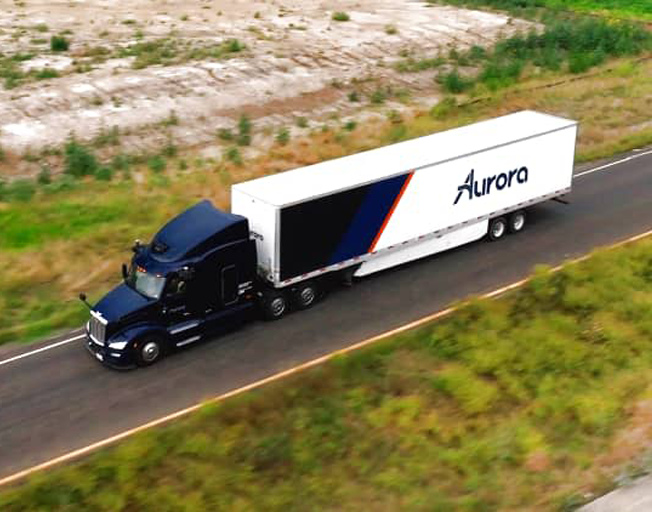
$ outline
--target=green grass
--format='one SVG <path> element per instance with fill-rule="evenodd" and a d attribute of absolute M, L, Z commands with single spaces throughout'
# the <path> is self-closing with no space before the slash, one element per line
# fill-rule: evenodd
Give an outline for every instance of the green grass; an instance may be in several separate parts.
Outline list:
<path fill-rule="evenodd" d="M 489 7 L 506 11 L 519 16 L 536 14 L 540 10 L 566 11 L 570 10 L 613 17 L 643 20 L 652 20 L 652 4 L 647 0 L 427 0 L 432 4 L 447 4 L 468 6 L 476 8 Z"/>
<path fill-rule="evenodd" d="M 610 451 L 616 433 L 624 427 L 633 404 L 652 383 L 652 241 L 604 252 L 552 274 L 542 267 L 525 287 L 498 301 L 472 300 L 445 320 L 345 356 L 269 386 L 205 408 L 182 421 L 138 435 L 112 449 L 101 451 L 81 462 L 34 476 L 26 484 L 0 492 L 3 511 L 42 510 L 363 510 L 557 510 L 579 500 L 577 496 L 600 481 L 592 464 L 598 454 Z"/>

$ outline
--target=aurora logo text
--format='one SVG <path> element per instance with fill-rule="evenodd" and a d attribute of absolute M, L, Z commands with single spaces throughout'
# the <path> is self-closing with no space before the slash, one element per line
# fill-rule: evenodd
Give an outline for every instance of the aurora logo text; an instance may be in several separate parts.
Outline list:
<path fill-rule="evenodd" d="M 471 170 L 464 183 L 458 187 L 458 193 L 454 203 L 456 206 L 462 197 L 468 194 L 468 199 L 471 200 L 475 197 L 480 197 L 491 194 L 493 185 L 498 191 L 511 187 L 514 183 L 522 184 L 527 182 L 529 172 L 527 166 L 482 179 L 482 181 L 476 181 L 474 175 L 474 169 Z"/>

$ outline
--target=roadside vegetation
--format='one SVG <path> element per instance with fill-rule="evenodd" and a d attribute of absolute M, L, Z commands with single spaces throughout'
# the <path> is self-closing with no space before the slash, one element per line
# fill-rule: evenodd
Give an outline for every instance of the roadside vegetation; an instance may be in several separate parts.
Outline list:
<path fill-rule="evenodd" d="M 594 494 L 610 489 L 625 464 L 631 464 L 632 450 L 620 442 L 636 422 L 636 403 L 650 396 L 652 380 L 652 240 L 597 253 L 582 263 L 569 265 L 555 273 L 540 267 L 526 286 L 499 300 L 471 300 L 446 319 L 415 331 L 335 359 L 326 364 L 219 404 L 206 405 L 200 412 L 168 426 L 143 433 L 77 463 L 32 477 L 25 485 L 0 491 L 4 511 L 71 509 L 104 510 L 286 510 L 290 509 L 491 510 L 570 510 Z"/>
<path fill-rule="evenodd" d="M 584 73 L 610 59 L 631 56 L 637 56 L 652 50 L 652 34 L 640 25 L 628 22 L 609 22 L 602 19 L 585 17 L 581 19 L 557 19 L 547 24 L 543 31 L 532 30 L 526 34 L 518 34 L 500 41 L 490 50 L 475 45 L 467 51 L 450 50 L 448 55 L 420 58 L 409 57 L 395 65 L 398 70 L 404 72 L 419 72 L 430 69 L 440 69 L 435 79 L 447 93 L 458 94 L 464 93 L 475 95 L 491 92 L 517 84 L 521 79 L 542 76 L 551 76 L 561 73 L 579 74 Z"/>
<path fill-rule="evenodd" d="M 574 11 L 612 17 L 639 20 L 652 20 L 652 4 L 646 0 L 427 0 L 432 4 L 443 4 L 479 8 L 489 7 L 507 11 L 515 15 L 529 17 L 544 10 L 556 12 L 565 12 Z"/>

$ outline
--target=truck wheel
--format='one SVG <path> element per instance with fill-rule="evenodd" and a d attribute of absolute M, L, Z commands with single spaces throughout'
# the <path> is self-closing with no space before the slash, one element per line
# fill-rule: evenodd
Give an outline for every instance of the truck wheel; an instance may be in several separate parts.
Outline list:
<path fill-rule="evenodd" d="M 155 337 L 149 337 L 136 344 L 136 359 L 139 366 L 148 366 L 153 364 L 161 358 L 163 354 L 163 346 L 160 340 Z"/>
<path fill-rule="evenodd" d="M 288 306 L 287 300 L 283 291 L 268 291 L 263 293 L 261 304 L 264 317 L 268 320 L 275 320 L 279 319 L 287 312 Z"/>
<path fill-rule="evenodd" d="M 307 309 L 312 306 L 316 302 L 318 290 L 314 283 L 310 282 L 302 283 L 293 291 L 293 296 L 294 302 L 297 308 L 301 310 Z"/>
<path fill-rule="evenodd" d="M 504 217 L 497 217 L 499 218 L 492 219 L 489 223 L 489 229 L 488 234 L 489 240 L 494 241 L 501 239 L 505 235 L 507 231 L 507 223 Z"/>
<path fill-rule="evenodd" d="M 509 231 L 512 233 L 517 233 L 523 230 L 526 224 L 526 214 L 524 210 L 520 210 L 515 212 L 510 215 L 509 220 Z"/>

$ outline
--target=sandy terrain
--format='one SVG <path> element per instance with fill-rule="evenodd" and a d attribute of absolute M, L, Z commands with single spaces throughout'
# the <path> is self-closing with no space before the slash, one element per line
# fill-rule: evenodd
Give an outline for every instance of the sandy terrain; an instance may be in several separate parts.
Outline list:
<path fill-rule="evenodd" d="M 419 57 L 477 44 L 486 46 L 503 34 L 525 29 L 527 23 L 494 14 L 429 5 L 422 1 L 390 0 L 325 1 L 321 0 L 261 1 L 238 0 L 167 2 L 149 0 L 115 1 L 0 0 L 0 46 L 5 55 L 29 52 L 35 57 L 20 64 L 23 70 L 55 68 L 60 77 L 20 84 L 11 90 L 0 90 L 0 146 L 7 152 L 20 155 L 60 146 L 72 132 L 79 139 L 90 139 L 103 129 L 119 126 L 121 150 L 147 152 L 163 146 L 171 133 L 176 145 L 197 147 L 219 154 L 217 129 L 233 127 L 243 111 L 254 119 L 257 130 L 253 145 L 265 143 L 264 127 L 287 126 L 297 133 L 293 120 L 301 115 L 312 121 L 338 116 L 360 115 L 368 101 L 353 103 L 346 97 L 351 90 L 372 91 L 381 85 L 410 90 L 414 98 L 434 96 L 433 73 L 399 74 L 392 65 L 407 54 Z M 135 56 L 120 56 L 120 49 L 139 42 L 155 41 L 165 37 L 175 45 L 177 63 L 134 69 Z M 246 49 L 220 58 L 184 58 L 187 49 L 215 46 L 236 38 Z M 61 32 L 71 41 L 70 51 L 53 55 L 45 41 Z M 339 22 L 331 19 L 334 10 L 348 13 L 351 21 Z M 24 174 L 30 165 L 22 162 L 13 173 Z M 173 113 L 178 122 L 167 122 Z"/>

